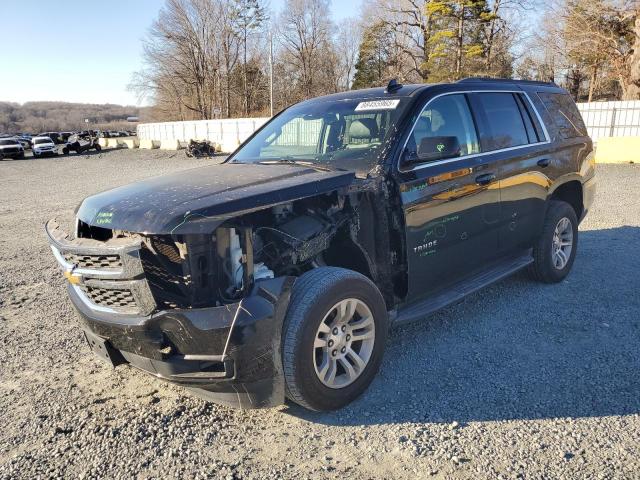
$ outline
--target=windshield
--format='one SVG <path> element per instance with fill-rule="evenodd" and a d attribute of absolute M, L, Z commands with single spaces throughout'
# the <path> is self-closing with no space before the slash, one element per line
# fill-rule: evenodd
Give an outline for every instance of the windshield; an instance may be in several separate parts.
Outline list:
<path fill-rule="evenodd" d="M 15 146 L 17 143 L 17 141 L 13 140 L 0 140 L 0 146 Z"/>
<path fill-rule="evenodd" d="M 32 143 L 37 144 L 44 144 L 51 143 L 53 142 L 49 139 L 37 139 Z"/>
<path fill-rule="evenodd" d="M 379 163 L 382 147 L 389 137 L 408 102 L 406 98 L 370 100 L 355 99 L 307 103 L 294 106 L 283 112 L 271 121 L 231 158 L 230 162 L 247 163 L 294 162 L 302 164 L 308 163 L 319 167 L 354 170 L 365 175 Z"/>

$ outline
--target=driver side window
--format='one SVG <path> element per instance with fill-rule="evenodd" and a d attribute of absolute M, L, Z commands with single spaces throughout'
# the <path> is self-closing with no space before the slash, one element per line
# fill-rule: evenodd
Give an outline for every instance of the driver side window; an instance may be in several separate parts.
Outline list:
<path fill-rule="evenodd" d="M 407 160 L 412 163 L 433 161 L 464 156 L 480 152 L 476 131 L 469 107 L 464 95 L 459 94 L 441 96 L 430 102 L 417 119 L 414 129 L 407 143 Z"/>

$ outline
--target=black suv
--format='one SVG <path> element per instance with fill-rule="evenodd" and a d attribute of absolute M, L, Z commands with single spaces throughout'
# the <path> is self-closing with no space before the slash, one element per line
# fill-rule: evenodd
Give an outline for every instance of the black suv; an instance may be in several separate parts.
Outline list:
<path fill-rule="evenodd" d="M 590 208 L 595 190 L 592 144 L 575 104 L 566 91 L 550 83 L 469 79 L 451 84 L 402 86 L 392 81 L 388 87 L 342 93 L 302 102 L 279 113 L 236 150 L 224 163 L 146 180 L 86 198 L 78 208 L 74 237 L 68 235 L 52 220 L 46 226 L 54 255 L 63 268 L 71 300 L 79 311 L 86 340 L 95 352 L 113 365 L 128 364 L 189 388 L 208 399 L 245 408 L 280 405 L 286 397 L 312 410 L 332 410 L 348 404 L 366 389 L 380 366 L 389 326 L 417 320 L 519 270 L 528 268 L 533 278 L 546 283 L 561 282 L 572 268 L 578 243 L 578 224 Z"/>

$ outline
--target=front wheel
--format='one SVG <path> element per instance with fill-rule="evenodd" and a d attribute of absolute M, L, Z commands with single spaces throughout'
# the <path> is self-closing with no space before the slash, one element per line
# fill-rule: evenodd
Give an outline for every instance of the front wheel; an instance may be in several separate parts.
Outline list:
<path fill-rule="evenodd" d="M 282 343 L 282 357 L 288 397 L 298 404 L 311 410 L 322 411 L 334 410 L 347 405 L 366 390 L 380 367 L 387 337 L 387 313 L 384 301 L 376 286 L 366 277 L 354 271 L 331 267 L 321 267 L 305 273 L 294 283 L 289 309 L 285 320 Z"/>
<path fill-rule="evenodd" d="M 552 200 L 549 206 L 542 233 L 534 247 L 533 253 L 534 261 L 529 270 L 531 276 L 536 280 L 546 283 L 556 283 L 561 281 L 569 274 L 575 259 L 578 241 L 578 221 L 575 211 L 571 205 L 562 201 Z"/>
<path fill-rule="evenodd" d="M 95 144 L 94 147 L 97 152 L 101 152 L 101 148 L 102 148 L 99 144 Z"/>

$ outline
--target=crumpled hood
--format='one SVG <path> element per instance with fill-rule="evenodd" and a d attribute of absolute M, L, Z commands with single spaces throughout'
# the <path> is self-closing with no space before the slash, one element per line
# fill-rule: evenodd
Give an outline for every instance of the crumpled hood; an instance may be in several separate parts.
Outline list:
<path fill-rule="evenodd" d="M 234 216 L 278 204 L 328 192 L 351 184 L 355 177 L 354 172 L 320 171 L 300 166 L 281 164 L 268 165 L 227 163 L 193 169 L 149 179 L 117 188 L 86 198 L 79 207 L 77 213 L 78 218 L 88 224 L 101 227 L 139 233 L 162 234 L 210 233 L 223 221 Z"/>

